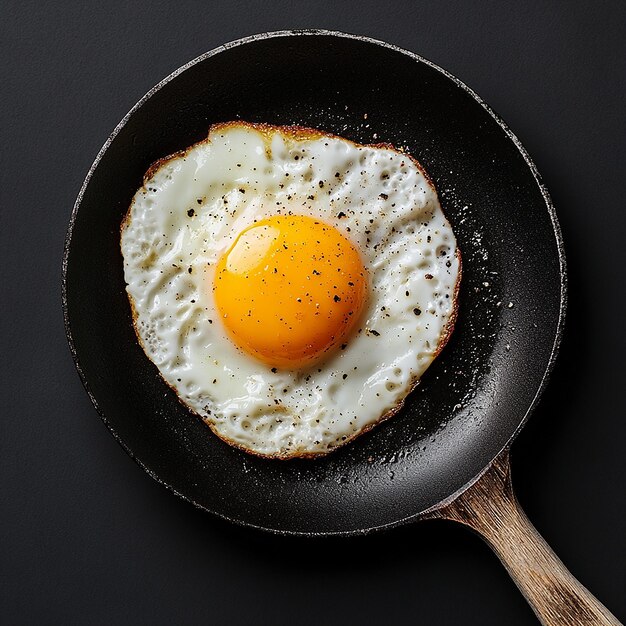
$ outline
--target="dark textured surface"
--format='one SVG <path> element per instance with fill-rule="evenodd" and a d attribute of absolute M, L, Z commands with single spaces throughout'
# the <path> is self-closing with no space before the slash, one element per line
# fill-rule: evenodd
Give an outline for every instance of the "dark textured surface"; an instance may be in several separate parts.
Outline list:
<path fill-rule="evenodd" d="M 623 9 L 606 5 L 526 10 L 487 5 L 473 10 L 434 4 L 395 5 L 383 18 L 375 4 L 332 18 L 338 6 L 276 6 L 269 12 L 236 3 L 223 8 L 151 6 L 150 11 L 124 5 L 44 11 L 26 6 L 8 10 L 5 22 L 2 181 L 4 299 L 10 303 L 3 316 L 5 406 L 1 437 L 2 491 L 2 610 L 9 622 L 194 622 L 202 619 L 232 623 L 285 623 L 295 614 L 306 624 L 331 611 L 328 621 L 377 623 L 419 616 L 424 623 L 533 623 L 532 616 L 493 557 L 471 536 L 447 525 L 423 524 L 360 540 L 287 540 L 234 528 L 191 509 L 149 480 L 122 452 L 98 420 L 81 387 L 64 343 L 59 303 L 59 261 L 66 222 L 81 181 L 103 140 L 126 111 L 151 85 L 191 57 L 237 36 L 268 29 L 325 26 L 371 35 L 414 50 L 452 71 L 482 95 L 505 119 L 529 149 L 553 195 L 564 230 L 570 270 L 570 312 L 562 354 L 544 400 L 514 448 L 514 474 L 521 501 L 565 562 L 619 616 L 624 616 L 624 462 L 621 451 L 624 405 L 619 386 L 624 338 L 618 304 L 623 270 L 620 162 L 624 159 L 624 130 L 620 97 L 624 80 Z"/>

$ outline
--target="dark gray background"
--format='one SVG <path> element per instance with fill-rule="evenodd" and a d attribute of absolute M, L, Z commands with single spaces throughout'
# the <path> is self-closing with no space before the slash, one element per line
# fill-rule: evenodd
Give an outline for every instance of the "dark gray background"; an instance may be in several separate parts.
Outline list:
<path fill-rule="evenodd" d="M 128 458 L 99 420 L 78 379 L 65 340 L 60 302 L 60 264 L 67 221 L 82 180 L 101 145 L 122 116 L 150 87 L 186 61 L 222 43 L 256 32 L 286 28 L 329 28 L 376 37 L 415 51 L 457 75 L 488 101 L 526 145 L 549 187 L 563 228 L 569 265 L 570 303 L 564 343 L 553 377 L 541 404 L 513 448 L 514 483 L 530 517 L 571 570 L 621 618 L 626 619 L 626 427 L 624 289 L 626 275 L 624 190 L 626 146 L 624 103 L 626 68 L 626 4 L 615 2 L 368 2 L 119 2 L 56 4 L 3 2 L 0 8 L 0 209 L 2 374 L 0 378 L 0 621 L 12 624 L 183 624 L 200 622 L 234 624 L 535 624 L 535 618 L 499 563 L 477 537 L 448 523 L 425 523 L 362 539 L 309 540 L 277 537 L 231 526 L 192 508 L 152 481 Z"/>

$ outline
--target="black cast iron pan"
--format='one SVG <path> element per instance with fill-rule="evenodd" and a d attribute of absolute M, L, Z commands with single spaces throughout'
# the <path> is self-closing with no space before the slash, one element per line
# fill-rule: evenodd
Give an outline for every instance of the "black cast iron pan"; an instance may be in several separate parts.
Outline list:
<path fill-rule="evenodd" d="M 462 521 L 482 533 L 495 548 L 537 613 L 547 623 L 618 623 L 607 610 L 570 576 L 519 510 L 510 488 L 507 450 L 539 398 L 556 354 L 563 325 L 565 302 L 565 263 L 559 227 L 550 200 L 527 153 L 499 118 L 465 85 L 428 61 L 387 44 L 360 37 L 322 31 L 291 31 L 252 36 L 209 52 L 181 68 L 150 91 L 119 124 L 99 154 L 82 187 L 71 218 L 64 257 L 63 303 L 68 337 L 80 376 L 98 412 L 123 447 L 152 477 L 197 506 L 232 521 L 276 532 L 308 535 L 366 533 L 426 517 L 445 517 Z M 457 326 L 451 340 L 398 415 L 324 459 L 281 462 L 255 458 L 223 443 L 179 403 L 136 342 L 125 292 L 119 243 L 119 225 L 147 167 L 154 161 L 206 137 L 210 124 L 234 119 L 315 127 L 364 143 L 388 142 L 405 148 L 422 162 L 434 181 L 463 253 L 464 275 Z"/>

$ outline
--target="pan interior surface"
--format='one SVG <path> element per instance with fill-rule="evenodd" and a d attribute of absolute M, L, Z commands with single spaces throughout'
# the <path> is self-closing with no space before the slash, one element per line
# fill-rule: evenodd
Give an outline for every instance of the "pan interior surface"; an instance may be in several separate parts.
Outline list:
<path fill-rule="evenodd" d="M 531 165 L 507 130 L 463 85 L 431 64 L 392 47 L 360 38 L 320 32 L 272 34 L 237 42 L 196 60 L 148 94 L 116 130 L 89 174 L 76 205 L 66 245 L 64 299 L 68 337 L 81 376 L 101 416 L 128 452 L 155 478 L 196 505 L 233 521 L 281 532 L 302 533 L 352 533 L 390 526 L 429 509 L 473 479 L 517 433 L 543 384 L 559 337 L 564 299 L 563 261 L 557 224 Z M 311 126 L 362 143 L 389 142 L 415 155 L 433 179 L 463 255 L 463 278 L 458 321 L 451 340 L 395 417 L 325 458 L 281 462 L 252 457 L 222 442 L 180 403 L 137 344 L 126 294 L 119 243 L 119 225 L 150 163 L 206 137 L 210 124 L 232 120 Z"/>

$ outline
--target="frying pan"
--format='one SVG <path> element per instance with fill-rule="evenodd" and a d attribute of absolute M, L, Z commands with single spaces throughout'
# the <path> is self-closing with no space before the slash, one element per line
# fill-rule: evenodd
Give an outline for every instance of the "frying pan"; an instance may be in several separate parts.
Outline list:
<path fill-rule="evenodd" d="M 371 39 L 327 31 L 285 31 L 249 37 L 218 48 L 185 65 L 152 89 L 123 119 L 102 148 L 84 182 L 71 217 L 63 261 L 63 303 L 68 340 L 80 376 L 100 416 L 126 451 L 156 480 L 200 508 L 234 522 L 279 533 L 307 535 L 362 534 L 426 518 L 453 518 L 480 533 L 496 552 L 544 624 L 619 624 L 615 617 L 572 577 L 522 513 L 511 489 L 508 449 L 536 404 L 555 359 L 563 327 L 566 298 L 566 272 L 561 236 L 554 209 L 533 163 L 515 136 L 479 97 L 456 78 L 419 56 Z M 146 170 L 153 161 L 205 138 L 210 124 L 234 119 L 315 127 L 362 143 L 391 142 L 417 156 L 433 179 L 463 254 L 464 270 L 457 326 L 449 344 L 427 372 L 398 415 L 325 458 L 280 462 L 252 457 L 220 441 L 180 403 L 139 347 L 132 326 L 119 248 L 119 225 Z"/>

